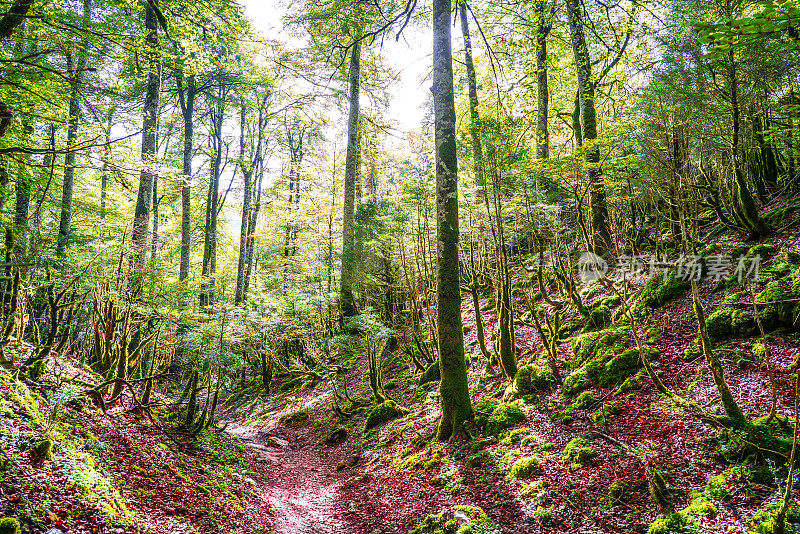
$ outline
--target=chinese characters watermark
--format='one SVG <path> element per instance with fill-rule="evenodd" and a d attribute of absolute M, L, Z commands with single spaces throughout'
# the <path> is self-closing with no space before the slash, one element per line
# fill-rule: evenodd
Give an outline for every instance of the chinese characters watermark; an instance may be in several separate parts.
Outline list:
<path fill-rule="evenodd" d="M 620 255 L 612 267 L 604 258 L 590 252 L 581 254 L 577 264 L 578 274 L 582 281 L 588 283 L 603 279 L 615 280 L 643 281 L 660 274 L 666 280 L 672 271 L 676 279 L 702 281 L 709 280 L 716 281 L 734 279 L 741 283 L 746 279 L 756 280 L 761 266 L 761 255 L 750 256 L 742 255 L 737 258 L 723 254 L 705 256 L 695 255 L 683 255 L 670 259 L 653 254 L 645 255 Z"/>

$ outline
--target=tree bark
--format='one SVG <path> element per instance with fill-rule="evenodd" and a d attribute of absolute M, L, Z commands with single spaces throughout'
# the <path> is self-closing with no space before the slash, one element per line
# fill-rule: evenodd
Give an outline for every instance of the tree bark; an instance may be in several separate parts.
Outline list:
<path fill-rule="evenodd" d="M 535 7 L 535 13 L 537 25 L 536 30 L 536 57 L 537 79 L 537 122 L 536 155 L 540 165 L 549 158 L 549 130 L 548 126 L 549 96 L 547 61 L 547 38 L 551 29 L 547 19 L 544 0 L 537 0 Z M 540 168 L 537 179 L 540 185 L 549 191 L 553 184 L 547 177 L 544 169 Z"/>
<path fill-rule="evenodd" d="M 212 122 L 212 143 L 214 151 L 214 156 L 212 162 L 207 196 L 205 233 L 202 272 L 204 279 L 201 289 L 200 304 L 204 307 L 211 307 L 214 303 L 214 294 L 217 248 L 217 232 L 219 193 L 219 182 L 221 170 L 221 164 L 223 145 L 223 129 L 225 97 L 226 97 L 222 82 L 220 79 L 217 100 L 211 116 Z"/>
<path fill-rule="evenodd" d="M 437 334 L 441 376 L 440 387 L 442 415 L 437 434 L 439 440 L 463 437 L 466 433 L 464 422 L 473 418 L 467 378 L 462 327 L 458 247 L 459 234 L 456 144 L 450 18 L 451 0 L 433 0 L 433 88 L 435 124 L 437 207 Z"/>
<path fill-rule="evenodd" d="M 359 124 L 360 104 L 359 100 L 360 84 L 360 55 L 361 41 L 356 41 L 352 46 L 349 77 L 350 95 L 348 123 L 348 135 L 345 166 L 342 236 L 343 243 L 342 250 L 340 285 L 340 306 L 342 317 L 348 317 L 356 314 L 356 309 L 353 294 L 353 277 L 355 265 L 354 214 L 356 181 L 358 168 Z"/>
<path fill-rule="evenodd" d="M 145 25 L 148 62 L 148 74 L 144 104 L 142 138 L 141 155 L 143 167 L 140 172 L 139 187 L 135 209 L 132 239 L 134 254 L 134 269 L 138 274 L 143 270 L 146 259 L 145 253 L 152 199 L 154 174 L 151 168 L 156 151 L 157 133 L 158 124 L 157 119 L 157 113 L 159 102 L 161 79 L 161 62 L 159 53 L 158 24 L 156 12 L 152 5 L 148 3 L 145 9 Z"/>
<path fill-rule="evenodd" d="M 246 120 L 246 106 L 243 104 L 240 111 L 240 166 L 242 170 L 243 178 L 243 200 L 240 233 L 239 253 L 237 267 L 237 278 L 235 298 L 235 304 L 241 303 L 244 299 L 244 288 L 246 264 L 247 243 L 249 234 L 251 191 L 251 181 L 254 168 L 245 164 L 245 150 Z"/>
<path fill-rule="evenodd" d="M 580 0 L 566 0 L 567 11 L 578 80 L 578 106 L 581 126 L 580 130 L 581 144 L 590 145 L 586 150 L 584 158 L 587 165 L 587 175 L 589 183 L 590 207 L 590 216 L 592 228 L 592 244 L 593 252 L 601 254 L 609 250 L 612 245 L 611 235 L 609 227 L 605 185 L 599 164 L 600 160 L 599 148 L 593 144 L 597 137 L 596 116 L 594 100 L 595 82 L 592 77 L 590 60 L 583 25 L 582 9 Z"/>
<path fill-rule="evenodd" d="M 184 90 L 182 71 L 178 72 L 177 84 L 184 128 L 183 135 L 183 174 L 181 192 L 181 244 L 179 274 L 179 279 L 185 292 L 189 271 L 191 244 L 191 186 L 193 155 L 193 118 L 195 98 L 197 93 L 195 76 L 191 75 L 186 78 L 186 85 Z"/>
<path fill-rule="evenodd" d="M 77 61 L 73 63 L 74 58 L 71 51 L 67 58 L 67 67 L 70 77 L 70 96 L 67 123 L 67 140 L 60 215 L 59 231 L 56 254 L 63 258 L 71 230 L 76 151 L 74 147 L 77 138 L 78 124 L 80 116 L 80 93 L 86 67 L 88 42 L 84 40 L 77 51 Z M 83 13 L 82 28 L 87 28 L 90 20 L 91 0 L 83 0 Z"/>
<path fill-rule="evenodd" d="M 459 14 L 461 21 L 461 28 L 465 50 L 465 64 L 467 76 L 469 100 L 470 120 L 470 132 L 473 157 L 473 167 L 475 186 L 476 203 L 480 205 L 485 200 L 486 188 L 483 164 L 483 154 L 479 129 L 479 102 L 477 92 L 477 79 L 473 60 L 471 40 L 467 15 L 466 0 L 459 0 Z"/>

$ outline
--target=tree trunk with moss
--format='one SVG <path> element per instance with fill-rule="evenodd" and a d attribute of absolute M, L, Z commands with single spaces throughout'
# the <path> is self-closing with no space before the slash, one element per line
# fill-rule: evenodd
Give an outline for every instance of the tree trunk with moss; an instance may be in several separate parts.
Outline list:
<path fill-rule="evenodd" d="M 441 378 L 440 384 L 442 415 L 437 434 L 439 440 L 463 437 L 466 433 L 464 422 L 473 419 L 473 414 L 468 385 L 463 341 L 458 253 L 459 225 L 458 214 L 457 167 L 451 39 L 451 0 L 433 0 L 433 88 L 435 124 L 437 210 L 437 332 Z"/>
<path fill-rule="evenodd" d="M 590 146 L 586 147 L 584 159 L 587 166 L 587 175 L 589 184 L 591 231 L 593 252 L 601 254 L 609 250 L 612 245 L 611 235 L 609 227 L 605 185 L 600 166 L 600 150 L 594 143 L 597 138 L 595 99 L 595 81 L 592 77 L 591 64 L 584 32 L 580 0 L 567 0 L 566 4 L 573 50 L 576 64 L 578 83 L 578 107 L 580 122 L 580 134 L 581 144 Z"/>
<path fill-rule="evenodd" d="M 345 167 L 343 210 L 341 274 L 340 279 L 340 306 L 342 317 L 349 317 L 355 315 L 356 311 L 352 288 L 355 263 L 355 251 L 354 218 L 356 183 L 358 170 L 359 126 L 360 103 L 359 99 L 360 85 L 360 54 L 361 42 L 356 40 L 351 49 L 349 82 L 350 88 L 350 96 L 348 122 L 348 137 Z"/>
<path fill-rule="evenodd" d="M 732 50 L 729 54 L 730 65 L 728 69 L 729 79 L 729 88 L 731 104 L 732 132 L 731 147 L 733 168 L 734 172 L 736 197 L 738 201 L 738 215 L 753 237 L 757 237 L 766 234 L 768 229 L 760 215 L 753 196 L 745 179 L 740 158 L 740 149 L 739 142 L 741 122 L 740 117 L 739 90 L 737 65 Z"/>
<path fill-rule="evenodd" d="M 473 60 L 471 40 L 470 36 L 466 2 L 462 0 L 459 3 L 459 14 L 461 21 L 461 29 L 464 42 L 465 65 L 467 76 L 470 118 L 470 132 L 473 157 L 473 167 L 475 186 L 476 203 L 483 203 L 485 196 L 485 178 L 483 168 L 483 155 L 479 132 L 479 102 L 477 94 L 477 79 Z"/>
<path fill-rule="evenodd" d="M 747 426 L 748 422 L 733 396 L 726 382 L 721 361 L 713 351 L 706 327 L 705 311 L 700 300 L 697 282 L 693 279 L 691 283 L 693 302 L 693 307 L 698 325 L 698 330 L 701 341 L 702 350 L 720 396 L 721 401 L 726 414 L 730 419 L 732 428 L 743 428 Z"/>

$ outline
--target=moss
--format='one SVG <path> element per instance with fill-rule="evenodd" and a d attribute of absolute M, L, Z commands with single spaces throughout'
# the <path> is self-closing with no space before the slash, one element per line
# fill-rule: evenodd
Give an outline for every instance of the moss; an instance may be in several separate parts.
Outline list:
<path fill-rule="evenodd" d="M 34 449 L 36 454 L 37 458 L 45 460 L 52 460 L 53 456 L 53 442 L 49 438 L 38 443 Z"/>
<path fill-rule="evenodd" d="M 745 255 L 746 258 L 754 258 L 758 256 L 762 262 L 773 257 L 775 253 L 775 248 L 771 244 L 764 243 L 758 244 L 750 248 Z"/>
<path fill-rule="evenodd" d="M 419 525 L 413 529 L 409 531 L 409 534 L 419 534 L 442 533 L 444 525 L 445 525 L 444 512 L 439 512 L 441 513 L 427 515 Z"/>
<path fill-rule="evenodd" d="M 512 428 L 521 422 L 525 420 L 525 415 L 519 407 L 513 404 L 505 403 L 499 403 L 493 399 L 494 403 L 485 403 L 485 401 L 476 404 L 476 412 L 475 423 L 476 427 L 486 435 L 496 436 L 507 429 Z"/>
<path fill-rule="evenodd" d="M 554 511 L 552 507 L 537 506 L 537 507 L 533 512 L 533 517 L 537 520 L 544 525 L 549 525 L 553 523 L 556 516 Z"/>
<path fill-rule="evenodd" d="M 302 386 L 305 381 L 305 376 L 300 376 L 290 379 L 280 386 L 280 391 L 285 392 L 290 391 L 299 387 Z"/>
<path fill-rule="evenodd" d="M 543 360 L 537 360 L 536 362 L 523 366 L 518 369 L 514 379 L 507 389 L 504 395 L 504 400 L 510 401 L 520 397 L 530 395 L 548 389 L 555 381 L 555 377 L 549 365 Z"/>
<path fill-rule="evenodd" d="M 564 339 L 572 335 L 581 328 L 581 321 L 576 319 L 573 319 L 565 321 L 558 330 L 558 335 L 560 339 Z"/>
<path fill-rule="evenodd" d="M 474 468 L 480 466 L 487 458 L 491 456 L 490 451 L 484 450 L 478 452 L 472 456 L 469 457 L 466 462 L 466 468 Z"/>
<path fill-rule="evenodd" d="M 703 518 L 713 518 L 717 516 L 718 512 L 717 508 L 704 496 L 702 494 L 698 494 L 693 497 L 689 506 L 680 512 L 686 517 L 687 523 L 692 523 Z"/>
<path fill-rule="evenodd" d="M 620 414 L 621 410 L 617 404 L 613 403 L 607 403 L 603 405 L 596 411 L 592 415 L 592 420 L 595 425 L 599 426 L 603 426 L 607 425 L 612 415 Z"/>
<path fill-rule="evenodd" d="M 641 389 L 643 382 L 643 378 L 641 374 L 637 374 L 630 377 L 625 380 L 616 390 L 613 395 L 615 396 L 627 393 L 631 391 Z"/>
<path fill-rule="evenodd" d="M 569 367 L 574 370 L 564 379 L 562 386 L 562 395 L 571 396 L 585 389 L 593 384 L 603 387 L 612 387 L 620 384 L 640 369 L 641 363 L 638 348 L 625 349 L 625 344 L 630 338 L 628 328 L 612 328 L 603 331 L 584 334 L 573 339 L 572 347 L 574 355 Z M 651 359 L 657 357 L 657 350 L 651 347 L 645 347 Z"/>
<path fill-rule="evenodd" d="M 408 414 L 409 410 L 399 406 L 394 400 L 388 400 L 374 407 L 370 412 L 366 419 L 364 426 L 365 431 L 380 425 L 392 419 L 404 416 Z"/>
<path fill-rule="evenodd" d="M 596 456 L 595 452 L 589 445 L 587 440 L 581 437 L 572 439 L 566 446 L 562 458 L 562 462 L 569 465 L 574 469 L 590 464 Z"/>
<path fill-rule="evenodd" d="M 590 311 L 586 324 L 587 328 L 598 328 L 604 326 L 607 322 L 609 314 L 609 307 L 602 304 L 595 307 Z"/>
<path fill-rule="evenodd" d="M 301 424 L 309 419 L 309 414 L 307 410 L 299 410 L 294 412 L 288 413 L 280 417 L 279 422 L 284 426 L 293 426 Z"/>
<path fill-rule="evenodd" d="M 695 360 L 703 355 L 702 343 L 701 339 L 698 335 L 689 343 L 684 351 L 684 359 L 690 362 Z"/>
<path fill-rule="evenodd" d="M 689 289 L 690 285 L 688 281 L 677 278 L 675 271 L 671 271 L 666 278 L 662 275 L 655 276 L 646 283 L 641 292 L 633 307 L 633 313 L 637 316 L 644 316 L 649 315 L 652 311 L 661 307 L 673 300 Z"/>
<path fill-rule="evenodd" d="M 420 376 L 418 384 L 420 386 L 433 382 L 439 381 L 441 378 L 439 364 L 438 360 L 427 368 Z"/>
<path fill-rule="evenodd" d="M 0 519 L 0 534 L 19 534 L 21 531 L 20 522 L 15 518 L 8 517 Z"/>
<path fill-rule="evenodd" d="M 686 523 L 685 517 L 681 514 L 676 512 L 653 522 L 647 531 L 647 534 L 669 534 L 675 532 L 680 532 Z"/>
<path fill-rule="evenodd" d="M 336 426 L 329 431 L 325 436 L 322 441 L 327 444 L 336 444 L 344 442 L 348 436 L 348 429 L 343 426 Z"/>
<path fill-rule="evenodd" d="M 598 400 L 596 394 L 590 391 L 585 391 L 579 395 L 571 406 L 574 409 L 585 409 L 591 407 Z"/>
<path fill-rule="evenodd" d="M 752 333 L 756 325 L 754 319 L 745 311 L 723 306 L 718 308 L 707 317 L 706 321 L 707 333 L 712 340 L 716 341 L 733 336 L 742 336 Z"/>
<path fill-rule="evenodd" d="M 752 528 L 751 532 L 755 534 L 775 534 L 777 525 L 776 517 L 778 509 L 780 505 L 777 501 L 766 508 L 758 511 L 747 521 Z M 790 506 L 787 510 L 785 521 L 790 525 L 800 523 L 800 507 Z M 789 528 L 784 531 L 788 534 L 798 530 Z"/>
<path fill-rule="evenodd" d="M 621 479 L 615 479 L 610 485 L 608 491 L 608 500 L 614 503 L 621 502 L 625 502 L 626 495 L 630 488 L 630 484 L 626 481 Z"/>
<path fill-rule="evenodd" d="M 730 486 L 737 481 L 742 479 L 744 475 L 744 468 L 740 466 L 735 466 L 714 477 L 710 478 L 702 495 L 718 500 L 726 500 L 730 495 Z"/>
<path fill-rule="evenodd" d="M 530 433 L 530 429 L 524 427 L 511 430 L 505 437 L 500 440 L 500 443 L 507 445 L 512 445 L 521 443 L 525 437 L 527 437 Z"/>
<path fill-rule="evenodd" d="M 535 457 L 529 457 L 525 458 L 522 458 L 518 460 L 512 465 L 507 477 L 509 480 L 514 479 L 525 479 L 541 472 L 542 470 L 539 460 Z"/>

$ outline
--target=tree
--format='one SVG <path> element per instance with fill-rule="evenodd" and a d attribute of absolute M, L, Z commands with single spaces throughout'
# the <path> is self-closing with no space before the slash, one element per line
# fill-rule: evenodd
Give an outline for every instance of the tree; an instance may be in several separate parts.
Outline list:
<path fill-rule="evenodd" d="M 604 179 L 600 167 L 600 151 L 596 144 L 597 134 L 597 124 L 595 104 L 595 94 L 596 82 L 592 76 L 592 67 L 585 35 L 581 4 L 580 0 L 566 0 L 567 12 L 578 82 L 577 112 L 580 126 L 580 140 L 578 144 L 584 146 L 589 186 L 592 240 L 591 245 L 595 253 L 601 254 L 612 248 L 612 242 L 608 219 L 608 212 Z"/>
<path fill-rule="evenodd" d="M 355 266 L 354 227 L 355 192 L 358 169 L 359 135 L 359 123 L 360 111 L 359 102 L 360 80 L 360 60 L 361 42 L 358 38 L 353 44 L 350 55 L 349 92 L 349 108 L 345 168 L 342 237 L 342 251 L 340 285 L 340 305 L 342 317 L 348 317 L 356 314 L 356 308 L 353 295 L 353 278 Z"/>
<path fill-rule="evenodd" d="M 70 94 L 67 124 L 67 142 L 61 204 L 61 212 L 57 245 L 57 255 L 63 258 L 71 229 L 76 153 L 75 144 L 77 137 L 80 114 L 80 102 L 82 86 L 86 68 L 89 42 L 84 40 L 77 50 L 70 50 L 67 54 L 67 68 L 70 78 Z M 90 20 L 91 0 L 83 0 L 83 6 L 82 29 L 87 30 Z"/>
<path fill-rule="evenodd" d="M 437 437 L 441 440 L 464 437 L 467 433 L 463 423 L 474 418 L 468 388 L 462 326 L 458 246 L 459 234 L 455 111 L 452 66 L 450 0 L 433 0 L 433 84 L 436 162 L 437 218 L 437 335 L 441 380 L 440 385 L 442 416 L 438 429 Z"/>
<path fill-rule="evenodd" d="M 135 270 L 141 272 L 144 268 L 146 257 L 145 251 L 147 239 L 155 173 L 152 167 L 156 153 L 156 148 L 158 128 L 158 119 L 157 114 L 159 102 L 161 79 L 161 65 L 158 34 L 158 21 L 155 6 L 158 0 L 153 0 L 153 4 L 147 3 L 145 10 L 145 41 L 147 53 L 147 79 L 143 113 L 141 154 L 143 166 L 140 174 L 132 236 Z"/>

